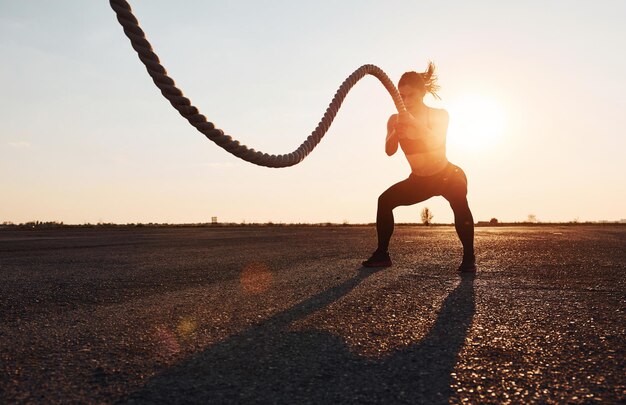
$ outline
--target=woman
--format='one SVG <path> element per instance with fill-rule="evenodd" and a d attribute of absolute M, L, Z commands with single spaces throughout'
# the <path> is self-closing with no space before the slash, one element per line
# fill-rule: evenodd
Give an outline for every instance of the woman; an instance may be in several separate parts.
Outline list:
<path fill-rule="evenodd" d="M 369 259 L 361 263 L 366 267 L 387 267 L 392 265 L 388 250 L 389 244 L 394 228 L 393 209 L 399 206 L 408 206 L 424 201 L 432 197 L 441 195 L 449 202 L 454 214 L 456 230 L 463 246 L 463 260 L 458 269 L 461 272 L 476 272 L 473 242 L 474 236 L 474 227 L 473 218 L 467 202 L 467 179 L 462 169 L 448 162 L 446 155 L 446 135 L 448 124 L 448 111 L 428 107 L 422 100 L 428 92 L 437 97 L 437 78 L 434 74 L 435 66 L 431 61 L 424 73 L 408 72 L 403 74 L 398 84 L 398 89 L 406 107 L 406 112 L 392 115 L 387 122 L 386 153 L 390 156 L 394 154 L 400 145 L 411 167 L 411 173 L 408 178 L 392 186 L 379 196 L 376 225 L 378 240 L 378 248 Z"/>

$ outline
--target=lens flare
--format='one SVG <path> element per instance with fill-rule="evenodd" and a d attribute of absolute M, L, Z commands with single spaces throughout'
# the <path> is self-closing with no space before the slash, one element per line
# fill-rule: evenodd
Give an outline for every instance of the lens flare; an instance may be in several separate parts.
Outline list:
<path fill-rule="evenodd" d="M 179 353 L 181 349 L 180 345 L 175 335 L 169 330 L 163 326 L 157 326 L 155 332 L 154 336 L 156 341 L 158 354 L 166 358 L 169 358 Z"/>
<path fill-rule="evenodd" d="M 272 274 L 268 266 L 263 263 L 257 262 L 251 262 L 243 269 L 240 275 L 240 282 L 242 287 L 246 293 L 257 294 L 264 292 L 269 288 L 272 282 Z"/>
<path fill-rule="evenodd" d="M 197 322 L 193 318 L 189 317 L 185 317 L 181 319 L 176 328 L 177 335 L 181 338 L 188 338 L 194 333 L 197 328 Z"/>

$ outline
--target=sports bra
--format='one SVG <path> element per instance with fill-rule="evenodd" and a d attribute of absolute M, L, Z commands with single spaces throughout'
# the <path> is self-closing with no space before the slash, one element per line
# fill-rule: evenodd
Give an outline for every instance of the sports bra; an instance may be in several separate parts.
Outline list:
<path fill-rule="evenodd" d="M 421 139 L 416 139 L 402 138 L 404 139 L 399 139 L 399 143 L 401 148 L 405 154 L 425 153 L 432 151 L 428 147 L 426 143 Z M 430 109 L 427 109 L 427 127 L 431 129 L 430 120 Z"/>

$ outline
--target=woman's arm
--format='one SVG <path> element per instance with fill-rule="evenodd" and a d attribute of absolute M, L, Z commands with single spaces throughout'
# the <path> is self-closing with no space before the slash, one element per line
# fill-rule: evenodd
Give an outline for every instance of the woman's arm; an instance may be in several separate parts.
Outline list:
<path fill-rule="evenodd" d="M 398 137 L 395 130 L 395 127 L 397 119 L 397 115 L 395 114 L 389 117 L 387 125 L 387 134 L 385 144 L 385 150 L 388 156 L 392 156 L 397 151 L 398 147 Z"/>

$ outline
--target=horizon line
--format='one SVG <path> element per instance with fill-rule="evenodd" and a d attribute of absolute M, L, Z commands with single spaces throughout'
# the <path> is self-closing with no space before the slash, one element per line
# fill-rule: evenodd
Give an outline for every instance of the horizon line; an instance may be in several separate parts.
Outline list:
<path fill-rule="evenodd" d="M 193 222 L 186 223 L 150 222 L 133 222 L 125 223 L 103 222 L 92 223 L 88 222 L 82 223 L 65 223 L 62 221 L 30 221 L 22 223 L 14 223 L 10 221 L 5 221 L 0 224 L 0 229 L 7 228 L 50 228 L 73 227 L 174 227 L 289 227 L 303 226 L 318 227 L 334 226 L 337 227 L 356 227 L 375 226 L 376 222 L 362 223 L 351 223 L 347 221 L 341 222 L 276 222 L 272 221 L 262 222 Z M 562 222 L 540 221 L 531 222 L 527 221 L 496 222 L 488 221 L 478 221 L 473 224 L 478 227 L 526 226 L 583 225 L 626 225 L 626 219 L 619 220 L 575 221 Z M 418 226 L 423 227 L 436 226 L 454 226 L 454 223 L 431 223 L 427 224 L 420 222 L 397 222 L 396 226 Z"/>

